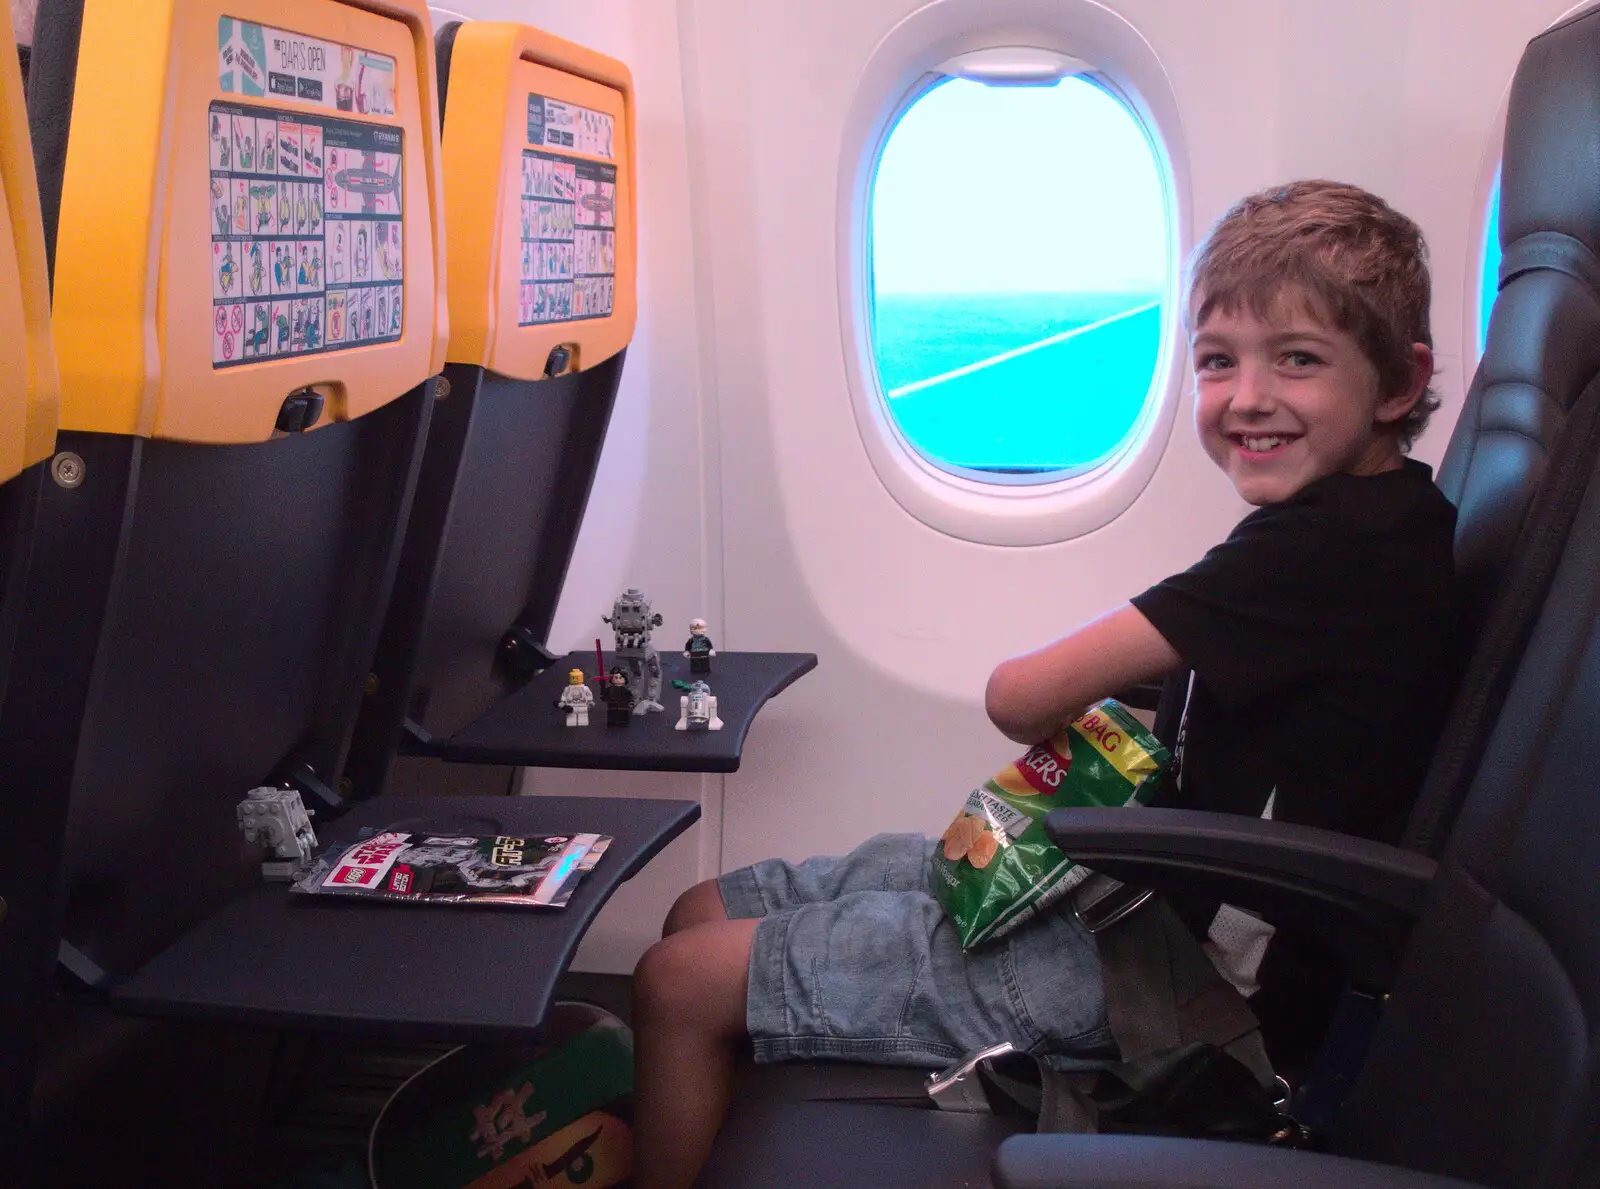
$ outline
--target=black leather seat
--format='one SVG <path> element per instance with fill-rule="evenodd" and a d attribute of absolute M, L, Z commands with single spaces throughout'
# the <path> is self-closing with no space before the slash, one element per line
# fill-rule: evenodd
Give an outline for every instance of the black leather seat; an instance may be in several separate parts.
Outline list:
<path fill-rule="evenodd" d="M 1513 86 L 1503 150 L 1499 236 L 1503 251 L 1499 289 L 1490 319 L 1487 343 L 1438 476 L 1439 486 L 1458 507 L 1456 562 L 1464 593 L 1465 637 L 1473 646 L 1464 667 L 1462 693 L 1408 827 L 1406 846 L 1435 856 L 1444 843 L 1493 719 L 1567 536 L 1581 479 L 1596 448 L 1596 413 L 1587 391 L 1600 371 L 1600 74 L 1596 66 L 1600 29 L 1587 14 L 1554 28 L 1529 44 Z M 1533 495 L 1548 476 L 1549 496 L 1536 504 Z M 1502 582 L 1508 567 L 1517 578 Z"/>
<path fill-rule="evenodd" d="M 1396 995 L 1427 1006 L 1392 1012 L 1339 1143 L 1349 1152 L 1397 1164 L 1417 1164 L 1504 1185 L 1565 1184 L 1522 1175 L 1540 1164 L 1531 1156 L 1440 1158 L 1439 1145 L 1384 1126 L 1385 1095 L 1365 1087 L 1452 1034 L 1437 995 L 1472 983 L 1473 957 L 1437 957 L 1441 933 L 1467 929 L 1477 945 L 1503 948 L 1509 987 L 1522 960 L 1551 986 L 1541 1010 L 1566 1028 L 1533 1045 L 1541 1060 L 1583 1082 L 1595 1042 L 1584 1012 L 1600 989 L 1565 976 L 1555 953 L 1473 875 L 1491 839 L 1537 828 L 1496 785 L 1518 770 L 1492 766 L 1522 729 L 1561 717 L 1563 647 L 1575 664 L 1594 624 L 1575 593 L 1600 578 L 1590 515 L 1568 533 L 1596 462 L 1600 401 L 1600 100 L 1600 14 L 1586 14 L 1531 42 L 1513 87 L 1502 176 L 1501 234 L 1506 262 L 1483 357 L 1438 478 L 1458 508 L 1457 562 L 1466 590 L 1465 637 L 1472 642 L 1458 699 L 1407 833 L 1411 854 L 1328 835 L 1308 840 L 1291 829 L 1237 819 L 1223 822 L 1223 854 L 1200 836 L 1201 815 L 1140 814 L 1136 832 L 1124 816 L 1078 811 L 1060 820 L 1069 852 L 1110 873 L 1176 890 L 1227 891 L 1229 903 L 1302 912 L 1380 965 L 1406 935 L 1424 896 L 1426 875 L 1470 792 L 1469 812 L 1429 914 L 1448 923 L 1424 928 Z M 849 1183 L 865 1154 L 896 1184 L 982 1184 L 986 1157 L 968 1150 L 970 1120 L 902 1107 L 918 1101 L 917 1079 L 902 1071 L 838 1065 L 752 1070 L 739 1092 L 701 1185 Z M 1016 1184 L 1165 1185 L 1137 1178 L 1160 1146 L 1096 1137 L 1028 1137 L 1009 1141 L 1003 1166 Z M 1514 996 L 1494 1019 L 1486 1003 L 1462 1009 L 1483 1031 L 1459 1051 L 1487 1061 L 1486 1049 L 1513 1054 Z M 1236 864 L 1272 862 L 1285 835 L 1300 846 L 1295 874 L 1239 883 Z M 1540 920 L 1583 921 L 1586 899 L 1575 885 L 1569 900 L 1558 887 L 1542 888 Z M 1245 1184 L 1256 1150 L 1244 1148 L 1236 1164 L 1218 1155 L 1218 1179 L 1172 1180 L 1170 1184 Z M 1273 883 L 1309 889 L 1324 872 L 1348 868 L 1354 887 L 1314 891 L 1303 905 Z M 1104 1163 L 1082 1181 L 1050 1179 L 1092 1151 L 1129 1164 L 1120 1171 Z M 1520 695 L 1501 713 L 1514 678 L 1525 687 L 1551 686 L 1556 701 L 1535 712 Z M 1484 1079 L 1439 1053 L 1440 1087 Z M 1520 1095 L 1488 1086 L 1472 1107 L 1494 1115 Z M 1503 1056 L 1483 1066 L 1511 1088 L 1518 1063 Z M 916 1151 L 917 1167 L 940 1167 L 937 1178 L 894 1175 Z M 1564 761 L 1572 786 L 1551 798 L 1562 802 L 1582 787 L 1580 762 Z M 1576 1090 L 1559 1106 L 1593 1113 L 1594 1101 Z M 1284 1176 L 1272 1153 L 1260 1167 L 1264 1184 Z M 1600 812 L 1572 805 L 1575 831 Z M 1539 1130 L 1525 1113 L 1512 1110 L 1519 1128 Z M 1583 711 L 1581 679 L 1572 690 L 1573 707 Z M 986 1119 L 985 1139 L 1008 1124 Z M 1523 657 L 1536 621 L 1541 640 Z M 1517 1146 L 1496 1139 L 1487 1146 L 1501 1152 Z"/>

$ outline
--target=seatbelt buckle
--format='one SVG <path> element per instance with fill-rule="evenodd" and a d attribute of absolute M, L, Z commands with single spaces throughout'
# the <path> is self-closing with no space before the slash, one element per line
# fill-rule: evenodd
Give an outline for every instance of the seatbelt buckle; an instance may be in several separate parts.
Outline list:
<path fill-rule="evenodd" d="M 1075 889 L 1072 897 L 1074 913 L 1089 933 L 1097 934 L 1115 925 L 1146 905 L 1156 895 L 1152 889 L 1134 887 L 1098 873 L 1093 874 Z"/>
<path fill-rule="evenodd" d="M 1016 1051 L 1012 1043 L 1006 1041 L 967 1055 L 944 1069 L 927 1074 L 924 1084 L 929 1097 L 940 1110 L 967 1113 L 991 1113 L 991 1105 L 977 1074 L 978 1067 L 984 1062 Z"/>

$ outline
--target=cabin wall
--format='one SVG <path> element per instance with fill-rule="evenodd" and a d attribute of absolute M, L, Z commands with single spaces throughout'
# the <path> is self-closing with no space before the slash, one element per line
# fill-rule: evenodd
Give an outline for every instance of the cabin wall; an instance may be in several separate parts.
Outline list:
<path fill-rule="evenodd" d="M 756 859 L 844 849 L 877 830 L 941 830 L 965 792 L 1015 752 L 985 721 L 982 686 L 997 659 L 1042 643 L 1199 557 L 1245 510 L 1195 444 L 1185 398 L 1154 478 L 1135 504 L 1107 528 L 1055 545 L 1004 548 L 954 540 L 916 521 L 881 486 L 862 446 L 847 393 L 835 259 L 841 148 L 858 81 L 875 45 L 920 5 L 916 0 L 606 0 L 581 6 L 543 0 L 479 0 L 456 7 L 471 16 L 528 21 L 621 58 L 634 70 L 639 100 L 640 324 L 551 644 L 557 649 L 587 646 L 618 590 L 640 585 L 668 619 L 659 639 L 674 647 L 692 615 L 705 614 L 718 648 L 816 651 L 820 667 L 763 709 L 750 733 L 741 772 L 725 778 L 531 770 L 524 791 L 700 797 L 705 820 L 620 893 L 595 925 L 579 959 L 580 968 L 625 971 L 654 935 L 673 894 L 695 880 Z M 1444 407 L 1414 453 L 1429 463 L 1440 458 L 1475 362 L 1475 274 L 1506 89 L 1524 43 L 1570 8 L 1566 0 L 1209 0 L 1106 0 L 1152 47 L 1177 99 L 1193 240 L 1240 194 L 1291 177 L 1333 177 L 1371 187 L 1421 223 L 1433 251 L 1433 324 Z M 1009 0 L 992 0 L 971 10 L 1005 13 Z"/>

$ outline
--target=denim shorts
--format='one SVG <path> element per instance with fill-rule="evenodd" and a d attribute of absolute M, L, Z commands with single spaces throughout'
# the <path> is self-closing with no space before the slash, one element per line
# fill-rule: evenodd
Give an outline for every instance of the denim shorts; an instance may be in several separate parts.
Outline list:
<path fill-rule="evenodd" d="M 798 864 L 769 860 L 724 874 L 717 883 L 729 918 L 761 918 L 752 943 L 746 1016 L 757 1062 L 828 1058 L 897 1065 L 942 1065 L 961 1055 L 1007 1040 L 1064 1068 L 1088 1068 L 1116 1057 L 1106 1018 L 1099 961 L 1093 939 L 1070 911 L 1044 913 L 1001 940 L 966 953 L 929 884 L 930 861 L 939 842 L 916 833 L 878 835 L 845 856 L 812 858 Z"/>

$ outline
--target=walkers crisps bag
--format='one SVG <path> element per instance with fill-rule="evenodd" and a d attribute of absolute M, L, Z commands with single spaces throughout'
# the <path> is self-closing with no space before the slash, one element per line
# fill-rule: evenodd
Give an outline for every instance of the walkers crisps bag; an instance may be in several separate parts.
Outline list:
<path fill-rule="evenodd" d="M 933 859 L 932 884 L 965 949 L 1001 937 L 1062 897 L 1089 876 L 1091 870 L 1069 860 L 1045 835 L 1043 817 L 1056 807 L 1123 806 L 1149 803 L 1169 759 L 1166 749 L 1118 702 L 1108 699 L 1097 704 L 1048 742 L 1039 744 L 970 793 L 963 808 L 942 837 L 943 846 Z"/>

